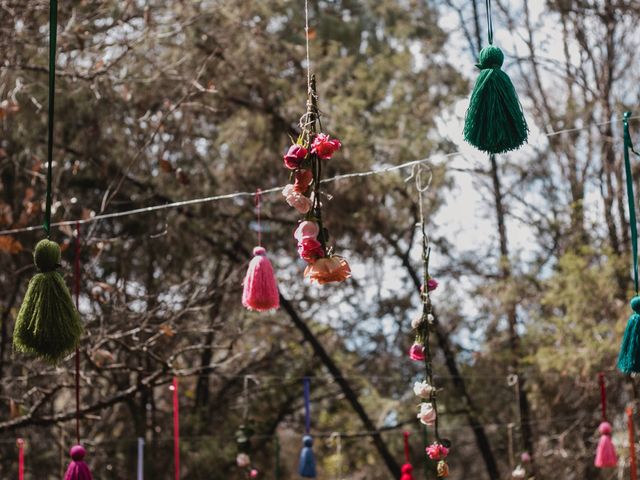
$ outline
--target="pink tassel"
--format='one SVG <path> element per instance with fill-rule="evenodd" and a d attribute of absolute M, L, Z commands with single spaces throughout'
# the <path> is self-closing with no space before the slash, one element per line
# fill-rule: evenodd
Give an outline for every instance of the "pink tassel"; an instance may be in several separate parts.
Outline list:
<path fill-rule="evenodd" d="M 253 251 L 254 258 L 251 260 L 243 283 L 244 287 L 242 301 L 243 306 L 250 310 L 261 311 L 265 311 L 279 308 L 279 294 L 276 280 L 272 266 L 266 255 L 266 250 L 262 247 L 255 247 Z"/>
<path fill-rule="evenodd" d="M 64 480 L 93 480 L 91 473 L 87 465 L 83 462 L 86 452 L 84 448 L 80 445 L 76 445 L 71 448 L 70 453 L 72 460 L 65 474 Z"/>
<path fill-rule="evenodd" d="M 608 422 L 604 421 L 599 426 L 599 431 L 601 435 L 597 447 L 595 461 L 594 463 L 597 468 L 609 468 L 617 466 L 617 455 L 611 439 L 612 427 Z"/>

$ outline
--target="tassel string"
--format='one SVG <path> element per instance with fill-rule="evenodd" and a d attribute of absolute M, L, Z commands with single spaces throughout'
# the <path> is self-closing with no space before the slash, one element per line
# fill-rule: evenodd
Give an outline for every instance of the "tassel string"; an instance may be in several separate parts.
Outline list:
<path fill-rule="evenodd" d="M 638 295 L 639 290 L 638 267 L 638 236 L 633 183 L 631 168 L 629 151 L 640 156 L 634 149 L 629 132 L 629 120 L 632 112 L 626 111 L 623 116 L 624 153 L 624 158 L 626 178 L 626 184 L 629 213 L 629 219 L 631 234 L 633 271 L 634 273 L 634 283 L 636 295 Z"/>
<path fill-rule="evenodd" d="M 409 438 L 410 432 L 406 431 L 403 432 L 404 440 L 404 445 L 405 461 L 406 463 L 410 463 L 410 455 L 409 442 Z"/>
<path fill-rule="evenodd" d="M 310 377 L 304 377 L 303 382 L 304 407 L 305 409 L 305 432 L 308 436 L 310 434 L 311 424 L 310 398 Z"/>
<path fill-rule="evenodd" d="M 493 43 L 493 28 L 492 13 L 491 0 L 486 0 L 487 21 L 488 23 L 488 42 L 491 46 Z"/>
<path fill-rule="evenodd" d="M 258 246 L 262 246 L 261 241 L 261 234 L 262 230 L 261 225 L 261 193 L 262 193 L 260 188 L 257 188 L 255 195 L 255 204 L 257 219 L 257 232 Z"/>
<path fill-rule="evenodd" d="M 174 438 L 174 464 L 175 480 L 180 480 L 180 445 L 179 430 L 180 432 L 179 423 L 179 401 L 178 382 L 178 378 L 174 376 L 171 389 L 173 392 L 173 416 Z"/>
<path fill-rule="evenodd" d="M 24 439 L 18 438 L 16 442 L 18 449 L 18 480 L 24 480 L 24 443 L 25 445 Z"/>
<path fill-rule="evenodd" d="M 47 154 L 46 200 L 45 215 L 43 227 L 48 238 L 50 238 L 51 222 L 52 190 L 52 174 L 53 152 L 54 118 L 55 80 L 56 60 L 57 38 L 57 11 L 58 7 L 57 0 L 50 0 L 49 50 L 49 73 L 48 94 L 49 98 L 48 111 L 48 131 Z"/>
<path fill-rule="evenodd" d="M 74 293 L 76 310 L 79 310 L 79 300 L 81 280 L 80 257 L 81 248 L 80 231 L 80 223 L 76 221 L 75 259 L 74 260 Z M 76 347 L 75 352 L 75 394 L 76 410 L 75 417 L 76 443 L 80 445 L 80 360 L 80 352 L 79 347 Z"/>
<path fill-rule="evenodd" d="M 601 410 L 602 422 L 607 421 L 606 408 L 606 387 L 605 382 L 604 373 L 600 372 L 599 375 L 599 381 L 601 400 Z"/>

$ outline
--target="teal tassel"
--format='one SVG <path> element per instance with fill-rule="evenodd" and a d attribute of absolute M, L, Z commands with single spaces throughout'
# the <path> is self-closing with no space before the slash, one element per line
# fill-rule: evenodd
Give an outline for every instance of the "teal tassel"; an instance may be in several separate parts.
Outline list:
<path fill-rule="evenodd" d="M 640 296 L 635 296 L 631 301 L 631 305 L 633 312 L 628 321 L 622 342 L 617 363 L 617 368 L 622 372 L 626 374 L 636 373 L 640 373 Z"/>
<path fill-rule="evenodd" d="M 508 75 L 501 69 L 504 59 L 504 53 L 497 47 L 490 45 L 480 51 L 478 67 L 481 71 L 473 90 L 466 115 L 464 129 L 464 139 L 469 143 L 482 151 L 492 154 L 497 154 L 516 149 L 526 142 L 528 135 L 528 128 L 521 105 L 514 87 Z"/>
<path fill-rule="evenodd" d="M 61 274 L 56 271 L 60 262 L 61 252 L 57 243 L 47 240 L 42 240 L 36 246 L 34 253 L 34 261 L 40 272 L 31 279 L 15 324 L 13 338 L 14 349 L 21 352 L 32 353 L 52 363 L 56 363 L 76 348 L 83 330 L 79 315 L 74 305 L 69 291 Z"/>

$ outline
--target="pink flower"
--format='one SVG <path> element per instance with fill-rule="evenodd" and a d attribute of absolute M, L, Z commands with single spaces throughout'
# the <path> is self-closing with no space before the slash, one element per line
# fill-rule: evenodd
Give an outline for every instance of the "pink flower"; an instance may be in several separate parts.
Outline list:
<path fill-rule="evenodd" d="M 301 145 L 296 144 L 290 146 L 287 152 L 284 156 L 284 161 L 286 168 L 291 170 L 295 170 L 300 167 L 301 164 L 306 157 L 308 153 L 307 149 Z"/>
<path fill-rule="evenodd" d="M 447 457 L 449 450 L 448 448 L 438 443 L 434 443 L 426 448 L 426 452 L 430 459 L 435 460 L 441 460 Z"/>
<path fill-rule="evenodd" d="M 425 348 L 424 346 L 417 343 L 414 343 L 411 347 L 409 351 L 409 356 L 412 360 L 417 361 L 421 361 L 425 360 L 425 356 L 424 352 Z"/>
<path fill-rule="evenodd" d="M 429 278 L 427 282 L 427 290 L 430 292 L 434 290 L 438 287 L 439 284 L 437 280 L 433 278 Z"/>
<path fill-rule="evenodd" d="M 420 404 L 420 410 L 416 417 L 425 425 L 430 426 L 434 425 L 436 418 L 436 411 L 431 403 L 424 402 Z"/>
<path fill-rule="evenodd" d="M 330 139 L 329 135 L 320 133 L 315 137 L 311 147 L 311 152 L 317 155 L 322 159 L 330 159 L 336 150 L 337 151 L 341 146 L 341 142 L 337 139 Z"/>
<path fill-rule="evenodd" d="M 324 257 L 324 251 L 320 242 L 314 238 L 304 238 L 298 242 L 298 252 L 301 258 L 309 263 L 314 263 L 318 259 Z"/>
<path fill-rule="evenodd" d="M 294 187 L 295 191 L 302 193 L 305 193 L 308 189 L 313 180 L 313 173 L 309 170 L 299 170 L 295 172 L 295 176 Z"/>
<path fill-rule="evenodd" d="M 319 228 L 317 223 L 310 221 L 302 221 L 294 233 L 294 237 L 299 243 L 304 239 L 316 239 L 319 232 Z"/>
<path fill-rule="evenodd" d="M 304 214 L 308 213 L 311 208 L 312 204 L 311 200 L 300 192 L 295 191 L 294 185 L 288 184 L 283 189 L 282 193 L 286 200 L 289 205 L 296 209 L 299 213 Z"/>
<path fill-rule="evenodd" d="M 250 474 L 250 478 L 257 478 L 259 473 L 257 469 L 251 469 Z"/>

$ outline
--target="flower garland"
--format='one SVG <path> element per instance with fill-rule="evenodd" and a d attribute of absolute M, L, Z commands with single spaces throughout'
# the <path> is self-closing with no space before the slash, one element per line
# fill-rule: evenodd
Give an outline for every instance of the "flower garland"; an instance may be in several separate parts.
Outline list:
<path fill-rule="evenodd" d="M 331 158 L 342 146 L 340 141 L 324 133 L 318 132 L 318 126 L 322 129 L 318 108 L 315 76 L 310 76 L 307 105 L 307 111 L 300 121 L 301 132 L 298 138 L 289 148 L 284 157 L 284 166 L 292 172 L 290 178 L 294 182 L 285 186 L 282 193 L 289 205 L 305 216 L 294 233 L 294 237 L 298 243 L 298 255 L 308 264 L 303 275 L 320 284 L 343 281 L 351 277 L 350 266 L 343 257 L 334 254 L 333 248 L 327 245 L 329 234 L 323 224 L 321 194 L 320 188 L 323 163 Z"/>
<path fill-rule="evenodd" d="M 422 311 L 420 316 L 413 320 L 411 325 L 415 333 L 415 340 L 409 351 L 409 356 L 411 360 L 424 362 L 426 379 L 421 382 L 415 382 L 413 389 L 414 393 L 421 401 L 417 417 L 425 427 L 434 427 L 435 441 L 430 445 L 426 447 L 426 453 L 431 462 L 435 462 L 435 473 L 439 478 L 449 477 L 449 468 L 445 459 L 449 453 L 451 444 L 449 440 L 440 438 L 438 430 L 437 394 L 438 390 L 433 383 L 433 373 L 432 358 L 430 348 L 430 337 L 431 329 L 435 322 L 430 294 L 438 287 L 438 281 L 429 275 L 429 268 L 430 250 L 428 236 L 426 232 L 423 208 L 423 192 L 429 187 L 421 185 L 421 167 L 418 167 L 418 171 L 413 173 L 416 179 L 416 185 L 419 195 L 419 208 L 422 237 L 422 255 L 424 274 L 421 292 Z"/>

